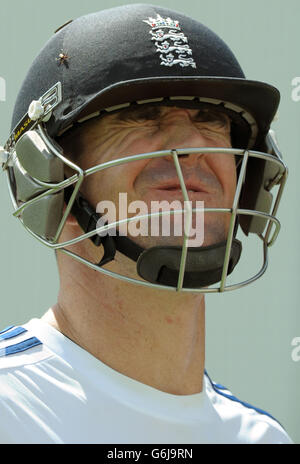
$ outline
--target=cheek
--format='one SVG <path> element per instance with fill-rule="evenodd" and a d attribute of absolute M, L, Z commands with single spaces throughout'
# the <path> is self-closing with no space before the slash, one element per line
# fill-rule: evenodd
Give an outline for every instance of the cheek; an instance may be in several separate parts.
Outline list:
<path fill-rule="evenodd" d="M 83 195 L 95 208 L 100 201 L 112 201 L 118 210 L 119 198 L 119 193 L 126 193 L 127 195 L 128 202 L 135 200 L 134 181 L 142 170 L 147 160 L 137 161 L 130 162 L 104 169 L 89 176 L 84 181 L 80 190 Z"/>
<path fill-rule="evenodd" d="M 96 199 L 102 199 L 116 201 L 119 193 L 127 192 L 129 199 L 134 199 L 135 182 L 139 175 L 152 158 L 146 158 L 136 161 L 129 161 L 107 168 L 88 176 L 84 183 L 84 189 L 89 198 L 94 200 L 91 203 L 95 204 Z M 110 147 L 106 150 L 99 150 L 95 150 L 91 157 L 92 161 L 84 166 L 85 169 L 107 162 L 145 153 L 151 152 L 152 147 L 150 141 L 145 143 L 145 138 L 141 140 L 135 137 L 127 137 L 122 146 Z"/>
<path fill-rule="evenodd" d="M 226 203 L 229 202 L 231 206 L 235 193 L 237 181 L 236 169 L 236 165 L 234 156 L 230 154 L 211 154 L 209 158 L 208 163 L 210 167 L 214 172 L 218 179 L 220 184 L 222 187 L 224 196 L 226 200 Z"/>

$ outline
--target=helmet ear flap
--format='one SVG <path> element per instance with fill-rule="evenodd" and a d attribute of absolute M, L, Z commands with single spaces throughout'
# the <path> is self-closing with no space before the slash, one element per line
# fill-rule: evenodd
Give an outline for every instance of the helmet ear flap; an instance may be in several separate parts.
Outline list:
<path fill-rule="evenodd" d="M 272 194 L 265 189 L 266 182 L 270 179 L 270 174 L 268 171 L 268 164 L 272 164 L 264 160 L 254 159 L 249 159 L 244 187 L 240 201 L 240 207 L 241 209 L 258 211 L 269 214 L 271 209 L 273 198 Z M 244 233 L 248 236 L 249 233 L 262 234 L 267 223 L 267 219 L 257 216 L 240 214 L 239 219 L 239 223 Z"/>
<path fill-rule="evenodd" d="M 25 133 L 17 142 L 15 148 L 16 158 L 9 181 L 14 183 L 12 190 L 15 196 L 15 200 L 18 206 L 41 195 L 50 188 L 42 184 L 44 183 L 56 184 L 64 181 L 64 170 L 63 161 L 51 152 L 37 131 L 32 130 Z M 47 195 L 25 207 L 21 214 L 21 218 L 25 226 L 33 232 L 43 238 L 49 240 L 54 238 L 63 214 L 64 198 L 63 189 L 56 193 Z"/>
<path fill-rule="evenodd" d="M 283 176 L 284 171 L 282 166 L 269 160 L 250 157 L 248 163 L 246 175 L 240 202 L 240 209 L 252 210 L 265 213 L 270 215 L 273 202 L 273 195 L 271 192 L 271 187 L 279 183 Z M 252 215 L 239 215 L 239 222 L 244 233 L 248 236 L 251 233 L 262 235 L 269 219 Z M 274 141 L 270 133 L 266 136 L 266 143 L 260 149 L 273 155 L 280 159 L 282 158 L 278 150 L 274 145 Z"/>

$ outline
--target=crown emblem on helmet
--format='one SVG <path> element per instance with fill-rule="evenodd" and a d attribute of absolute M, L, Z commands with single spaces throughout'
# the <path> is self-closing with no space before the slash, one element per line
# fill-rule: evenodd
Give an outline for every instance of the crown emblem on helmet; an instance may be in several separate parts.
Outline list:
<path fill-rule="evenodd" d="M 192 57 L 192 51 L 188 44 L 188 39 L 182 31 L 179 25 L 179 21 L 168 18 L 164 19 L 158 13 L 156 19 L 149 16 L 148 20 L 142 20 L 151 27 L 150 33 L 152 37 L 151 40 L 155 42 L 156 50 L 159 54 L 160 60 L 160 65 L 170 67 L 177 65 L 184 67 L 190 66 L 196 69 L 196 64 Z"/>
<path fill-rule="evenodd" d="M 177 20 L 173 20 L 169 17 L 165 19 L 163 18 L 158 14 L 156 19 L 151 17 L 147 18 L 149 19 L 147 20 L 142 21 L 146 23 L 149 25 L 154 29 L 159 28 L 170 28 L 180 30 L 179 22 Z"/>

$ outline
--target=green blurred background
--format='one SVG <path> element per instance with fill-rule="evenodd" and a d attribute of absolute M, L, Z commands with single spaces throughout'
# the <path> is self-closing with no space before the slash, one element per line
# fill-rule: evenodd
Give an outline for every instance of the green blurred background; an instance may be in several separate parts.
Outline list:
<path fill-rule="evenodd" d="M 248 78 L 260 80 L 273 84 L 280 90 L 282 97 L 278 120 L 273 125 L 285 160 L 289 167 L 289 179 L 279 211 L 282 229 L 276 244 L 270 250 L 270 264 L 266 274 L 254 284 L 237 291 L 207 296 L 207 345 L 206 367 L 211 377 L 227 386 L 239 398 L 266 410 L 278 419 L 295 443 L 300 443 L 300 361 L 292 360 L 292 340 L 300 335 L 300 319 L 298 307 L 300 292 L 299 263 L 299 211 L 300 103 L 292 99 L 292 80 L 300 74 L 299 50 L 300 46 L 300 0 L 251 0 L 170 1 L 146 2 L 179 10 L 201 21 L 222 37 L 236 55 Z M 2 146 L 8 136 L 13 105 L 19 88 L 29 66 L 41 47 L 60 25 L 81 15 L 130 2 L 95 0 L 64 0 L 16 2 L 1 0 L 0 7 L 0 87 L 4 80 L 7 88 L 0 88 L 0 141 Z M 54 254 L 34 240 L 12 216 L 12 209 L 4 175 L 0 173 L 1 221 L 0 235 L 1 245 L 1 295 L 0 328 L 12 323 L 22 323 L 33 317 L 39 317 L 55 302 L 59 284 Z M 250 239 L 239 272 L 243 275 L 262 260 L 254 240 Z"/>

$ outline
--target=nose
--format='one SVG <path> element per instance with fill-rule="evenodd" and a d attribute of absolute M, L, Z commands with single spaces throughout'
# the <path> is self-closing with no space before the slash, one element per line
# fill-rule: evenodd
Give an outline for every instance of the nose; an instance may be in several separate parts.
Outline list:
<path fill-rule="evenodd" d="M 205 135 L 192 119 L 196 110 L 176 109 L 165 116 L 160 125 L 161 149 L 167 150 L 170 149 L 198 148 L 206 147 L 210 145 Z M 190 159 L 193 160 L 194 155 L 185 154 L 187 155 L 181 155 L 180 158 Z M 171 159 L 172 157 L 168 155 L 167 159 Z"/>

